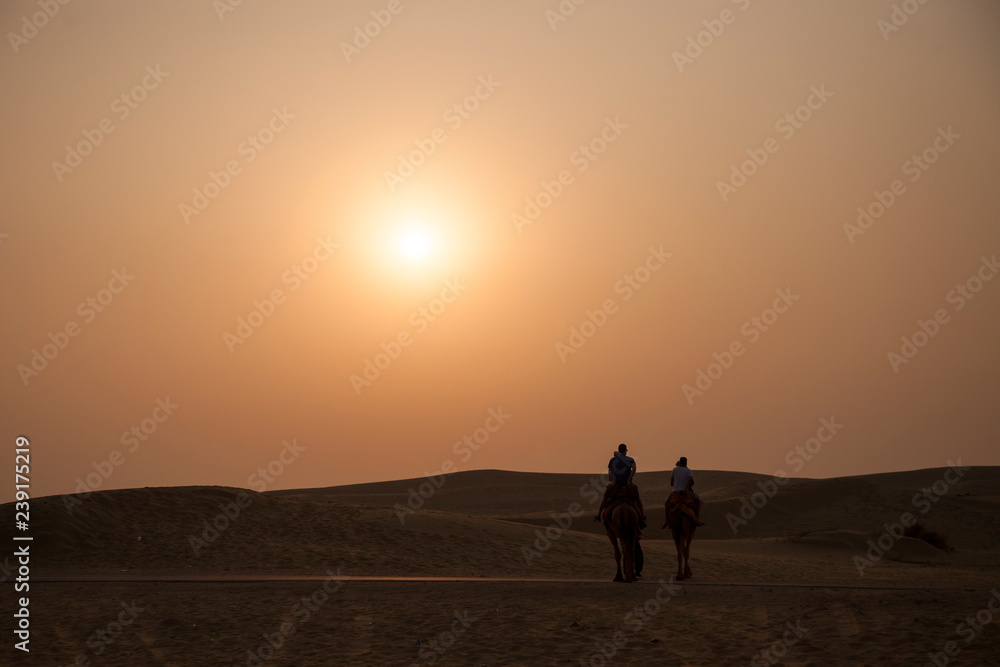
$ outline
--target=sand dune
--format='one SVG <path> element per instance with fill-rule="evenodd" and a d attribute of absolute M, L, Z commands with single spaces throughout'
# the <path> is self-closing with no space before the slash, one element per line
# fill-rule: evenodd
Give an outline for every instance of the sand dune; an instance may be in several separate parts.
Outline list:
<path fill-rule="evenodd" d="M 449 616 L 464 609 L 489 621 L 469 629 L 467 641 L 435 660 L 439 664 L 516 665 L 585 663 L 619 631 L 629 640 L 617 649 L 623 664 L 743 664 L 782 636 L 784 624 L 804 619 L 814 633 L 790 648 L 784 664 L 904 664 L 922 659 L 954 638 L 956 622 L 988 601 L 1000 567 L 1000 468 L 971 468 L 922 514 L 913 497 L 942 477 L 942 469 L 821 480 L 795 479 L 780 487 L 734 534 L 726 515 L 738 516 L 744 501 L 774 480 L 766 476 L 704 470 L 697 478 L 709 527 L 697 533 L 692 553 L 693 583 L 671 598 L 671 614 L 651 618 L 639 629 L 626 620 L 630 611 L 647 604 L 676 568 L 675 552 L 666 530 L 659 531 L 669 472 L 645 473 L 638 480 L 652 522 L 643 539 L 648 564 L 640 584 L 455 583 L 397 584 L 355 581 L 312 624 L 301 628 L 273 664 L 410 664 L 427 660 L 427 643 L 449 628 Z M 87 640 L 134 599 L 149 609 L 100 664 L 145 665 L 256 664 L 247 652 L 290 617 L 295 600 L 316 591 L 317 584 L 46 584 L 41 578 L 226 576 L 274 574 L 362 576 L 458 576 L 479 578 L 582 579 L 609 582 L 615 570 L 610 543 L 592 519 L 597 496 L 588 492 L 590 476 L 475 470 L 446 477 L 413 509 L 424 478 L 348 486 L 260 493 L 224 487 L 148 488 L 97 492 L 68 511 L 61 496 L 32 500 L 32 589 L 40 664 L 67 665 L 87 649 Z M 856 558 L 870 558 L 870 545 L 906 511 L 947 537 L 947 551 L 908 537 L 897 538 L 859 574 Z M 1000 644 L 995 625 L 970 645 L 966 664 L 986 664 Z M 710 648 L 686 652 L 678 639 L 692 634 L 712 640 Z M 4 527 L 13 524 L 13 505 L 0 506 Z M 10 557 L 1 563 L 10 581 Z"/>
<path fill-rule="evenodd" d="M 74 505 L 69 514 L 64 497 L 46 497 L 32 501 L 33 525 L 38 546 L 37 572 L 234 572 L 309 573 L 317 562 L 337 561 L 356 574 L 395 575 L 531 576 L 536 575 L 600 576 L 608 570 L 608 546 L 602 528 L 591 520 L 598 499 L 589 475 L 472 471 L 449 475 L 434 486 L 424 478 L 369 484 L 263 493 L 220 487 L 176 487 L 102 491 Z M 697 478 L 708 526 L 697 533 L 701 555 L 741 552 L 814 558 L 818 549 L 849 563 L 842 551 L 863 553 L 868 539 L 877 538 L 886 523 L 895 523 L 908 511 L 930 529 L 945 534 L 954 554 L 906 538 L 894 542 L 891 559 L 965 566 L 988 564 L 1000 543 L 1000 468 L 973 468 L 922 513 L 913 496 L 943 477 L 942 469 L 821 480 L 793 479 L 778 487 L 770 477 L 734 472 L 702 471 Z M 670 473 L 652 471 L 637 478 L 651 522 L 644 534 L 650 553 L 672 552 L 668 531 L 659 530 Z M 545 552 L 542 557 L 524 558 L 522 548 Z M 0 509 L 6 518 L 14 508 L 7 504 Z M 769 487 L 777 490 L 769 499 L 762 490 Z"/>

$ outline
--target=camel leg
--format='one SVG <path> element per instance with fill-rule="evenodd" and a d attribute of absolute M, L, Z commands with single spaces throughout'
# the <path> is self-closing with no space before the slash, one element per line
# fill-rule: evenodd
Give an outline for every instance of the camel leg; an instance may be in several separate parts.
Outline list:
<path fill-rule="evenodd" d="M 640 540 L 637 537 L 635 544 L 635 572 L 636 578 L 640 577 L 644 566 L 644 555 Z"/>
<path fill-rule="evenodd" d="M 613 546 L 617 568 L 617 572 L 613 582 L 619 582 L 623 581 L 622 564 L 621 562 L 622 558 L 622 554 L 619 548 L 617 538 L 614 532 L 609 527 L 607 530 L 607 534 Z"/>
<path fill-rule="evenodd" d="M 694 531 L 694 526 L 686 521 L 685 523 L 685 533 L 683 537 L 684 549 L 684 574 L 685 578 L 691 578 L 692 574 L 689 563 L 690 557 L 690 549 Z"/>
<path fill-rule="evenodd" d="M 623 539 L 622 544 L 623 549 L 624 573 L 624 581 L 627 583 L 633 583 L 635 580 L 634 557 L 634 540 Z"/>
<path fill-rule="evenodd" d="M 676 577 L 676 580 L 684 580 L 683 559 L 683 550 L 681 530 L 678 528 L 672 528 L 671 530 L 677 553 L 678 565 L 678 569 Z"/>

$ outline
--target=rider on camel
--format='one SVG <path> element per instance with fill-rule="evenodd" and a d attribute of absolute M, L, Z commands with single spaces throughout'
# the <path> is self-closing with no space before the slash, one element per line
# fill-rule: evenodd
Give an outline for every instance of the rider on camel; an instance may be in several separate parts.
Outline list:
<path fill-rule="evenodd" d="M 696 526 L 707 525 L 699 519 L 702 502 L 697 493 L 693 490 L 694 480 L 693 473 L 687 466 L 687 458 L 682 456 L 673 470 L 671 478 L 672 492 L 667 501 L 667 513 L 669 517 L 669 507 L 676 507 L 693 521 Z M 663 527 L 667 526 L 666 520 Z"/>
<path fill-rule="evenodd" d="M 638 489 L 632 481 L 637 469 L 635 460 L 627 454 L 627 448 L 626 444 L 620 444 L 617 451 L 609 462 L 608 469 L 610 484 L 608 485 L 594 521 L 599 523 L 604 519 L 603 514 L 606 507 L 619 495 L 623 495 L 634 503 L 639 514 L 639 524 L 640 530 L 646 527 L 647 523 Z"/>

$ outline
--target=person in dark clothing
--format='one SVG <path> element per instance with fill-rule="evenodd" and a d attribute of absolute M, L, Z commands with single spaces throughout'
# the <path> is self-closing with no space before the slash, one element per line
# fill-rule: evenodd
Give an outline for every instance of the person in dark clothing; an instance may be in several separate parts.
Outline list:
<path fill-rule="evenodd" d="M 637 470 L 635 460 L 626 454 L 628 450 L 626 444 L 620 444 L 610 461 L 608 465 L 609 482 L 594 522 L 602 521 L 605 508 L 617 497 L 623 496 L 634 503 L 639 514 L 640 529 L 645 528 L 647 524 L 641 499 L 637 488 L 633 482 L 633 478 Z"/>

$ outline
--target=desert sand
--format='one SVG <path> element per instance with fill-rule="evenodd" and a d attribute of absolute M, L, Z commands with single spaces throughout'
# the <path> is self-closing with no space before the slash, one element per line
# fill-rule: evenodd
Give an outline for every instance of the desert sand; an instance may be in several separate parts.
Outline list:
<path fill-rule="evenodd" d="M 149 488 L 98 492 L 69 506 L 63 496 L 32 500 L 31 658 L 4 645 L 2 664 L 67 665 L 725 665 L 734 664 L 849 665 L 1000 664 L 1000 609 L 1000 468 L 975 467 L 945 481 L 945 468 L 842 478 L 775 481 L 772 477 L 736 472 L 696 471 L 707 527 L 698 530 L 692 550 L 693 579 L 675 583 L 676 559 L 669 532 L 660 528 L 670 472 L 643 473 L 637 478 L 651 523 L 644 532 L 645 570 L 636 584 L 613 584 L 614 555 L 603 530 L 592 521 L 600 476 L 484 471 L 459 472 L 446 477 L 262 493 L 222 487 Z M 945 549 L 891 532 L 906 512 L 946 538 Z M 1 562 L 7 600 L 14 598 L 12 556 Z M 3 526 L 13 525 L 13 505 L 3 505 Z"/>

